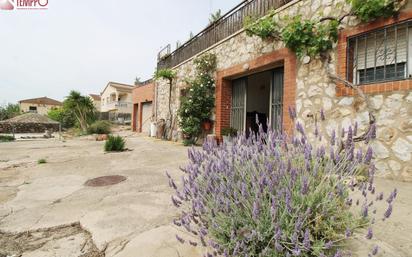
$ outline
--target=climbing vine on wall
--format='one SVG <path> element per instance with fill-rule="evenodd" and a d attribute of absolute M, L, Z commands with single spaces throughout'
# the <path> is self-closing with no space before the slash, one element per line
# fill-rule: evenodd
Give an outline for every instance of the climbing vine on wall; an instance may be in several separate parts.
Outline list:
<path fill-rule="evenodd" d="M 277 25 L 273 20 L 272 16 L 271 15 L 267 15 L 267 16 L 260 18 L 262 19 L 257 20 L 251 17 L 246 17 L 244 21 L 244 27 L 247 35 L 250 36 L 256 35 L 264 39 L 274 38 L 277 37 L 277 33 L 278 29 Z"/>
<path fill-rule="evenodd" d="M 258 36 L 264 39 L 274 38 L 284 41 L 286 46 L 293 51 L 300 57 L 307 55 L 312 57 L 318 55 L 331 49 L 338 38 L 338 27 L 344 17 L 351 16 L 355 16 L 364 22 L 368 22 L 380 17 L 389 17 L 395 15 L 406 2 L 403 0 L 346 0 L 351 6 L 351 12 L 340 17 L 327 17 L 320 20 L 302 19 L 301 15 L 291 18 L 287 17 L 285 20 L 286 25 L 279 26 L 273 19 L 273 12 L 262 18 L 258 19 L 247 18 L 244 23 L 245 30 L 248 36 Z"/>
<path fill-rule="evenodd" d="M 215 100 L 214 96 L 215 86 L 214 73 L 216 69 L 216 55 L 209 53 L 202 55 L 194 60 L 194 64 L 196 69 L 195 78 L 187 80 L 189 86 L 186 95 L 181 97 L 181 103 L 178 112 L 179 120 L 179 124 L 187 141 L 195 142 L 202 130 L 201 127 L 202 122 L 208 120 L 211 116 Z"/>
<path fill-rule="evenodd" d="M 310 56 L 315 56 L 332 48 L 334 42 L 336 42 L 338 37 L 338 22 L 335 20 L 328 21 L 323 23 L 316 23 L 310 20 L 302 20 L 301 16 L 296 16 L 290 20 L 289 23 L 285 26 L 281 33 L 282 38 L 286 46 L 296 53 L 300 57 L 307 55 Z"/>
<path fill-rule="evenodd" d="M 352 9 L 351 12 L 361 20 L 361 21 L 366 22 L 382 17 L 388 17 L 392 16 L 397 13 L 402 6 L 404 1 L 382 0 L 346 0 L 351 5 Z"/>

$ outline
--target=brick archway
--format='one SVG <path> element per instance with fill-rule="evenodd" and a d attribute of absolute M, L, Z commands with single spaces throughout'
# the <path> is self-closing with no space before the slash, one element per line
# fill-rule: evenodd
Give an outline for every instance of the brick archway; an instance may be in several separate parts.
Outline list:
<path fill-rule="evenodd" d="M 216 107 L 216 117 L 215 132 L 217 137 L 221 138 L 221 129 L 230 126 L 230 119 L 232 90 L 231 87 L 233 78 L 244 76 L 265 70 L 279 63 L 283 62 L 284 70 L 284 82 L 283 105 L 283 128 L 288 132 L 292 132 L 292 121 L 289 116 L 288 111 L 288 107 L 294 107 L 296 100 L 296 55 L 287 48 L 283 48 L 267 54 L 266 54 L 247 62 L 230 67 L 226 69 L 217 71 L 216 94 L 216 99 L 215 103 Z"/>

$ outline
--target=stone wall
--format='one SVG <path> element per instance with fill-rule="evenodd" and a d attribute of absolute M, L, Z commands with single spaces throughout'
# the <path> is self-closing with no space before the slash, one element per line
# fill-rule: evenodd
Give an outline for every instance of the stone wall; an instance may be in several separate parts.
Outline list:
<path fill-rule="evenodd" d="M 0 133 L 43 133 L 47 130 L 55 132 L 59 132 L 59 124 L 54 124 L 34 123 L 12 123 L 14 124 L 4 122 L 0 122 Z"/>
<path fill-rule="evenodd" d="M 358 122 L 360 134 L 368 128 L 368 111 L 364 103 L 357 96 L 337 96 L 337 85 L 329 78 L 328 73 L 336 74 L 338 66 L 338 53 L 337 46 L 334 46 L 329 59 L 313 58 L 307 65 L 298 60 L 296 80 L 296 107 L 299 120 L 309 129 L 313 128 L 314 119 L 321 109 L 324 109 L 327 120 L 321 124 L 320 129 L 326 141 L 329 137 L 333 128 L 340 130 Z M 378 139 L 372 144 L 376 153 L 377 167 L 380 175 L 401 180 L 412 180 L 412 93 L 408 90 L 394 90 L 386 93 L 368 93 L 373 107 L 372 113 L 377 117 Z M 208 50 L 208 51 L 217 55 L 217 69 L 221 70 L 245 63 L 265 54 L 284 48 L 284 43 L 280 41 L 264 41 L 257 37 L 248 37 L 245 32 L 241 31 L 235 35 Z M 350 10 L 345 0 L 306 0 L 302 1 L 295 1 L 279 9 L 273 18 L 279 21 L 286 16 L 301 15 L 306 18 L 318 19 L 325 16 L 333 16 L 338 17 Z M 179 96 L 180 90 L 186 87 L 185 78 L 193 76 L 194 70 L 192 59 L 174 68 L 177 73 L 177 78 L 172 87 L 172 111 L 175 116 L 179 103 Z M 157 119 L 168 119 L 168 99 L 169 93 L 166 81 L 157 81 Z M 353 17 L 346 17 L 341 26 L 342 30 L 350 29 L 359 26 L 360 21 Z M 179 131 L 179 127 L 174 127 L 175 131 Z M 175 132 L 176 139 L 180 136 Z"/>

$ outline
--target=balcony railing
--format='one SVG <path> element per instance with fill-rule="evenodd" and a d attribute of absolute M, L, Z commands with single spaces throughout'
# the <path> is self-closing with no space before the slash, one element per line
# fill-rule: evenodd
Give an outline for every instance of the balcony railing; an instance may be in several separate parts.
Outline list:
<path fill-rule="evenodd" d="M 114 101 L 105 104 L 104 107 L 109 110 L 116 110 L 114 109 L 120 110 L 124 110 L 128 109 L 132 110 L 132 108 L 133 104 L 130 102 L 118 101 Z"/>
<path fill-rule="evenodd" d="M 158 69 L 171 68 L 177 65 L 226 38 L 232 35 L 243 28 L 243 22 L 246 17 L 252 17 L 259 18 L 264 16 L 271 10 L 276 9 L 292 1 L 293 0 L 247 0 L 242 2 L 216 21 L 207 27 L 188 41 L 171 53 L 170 52 L 170 46 L 165 48 L 158 56 Z"/>

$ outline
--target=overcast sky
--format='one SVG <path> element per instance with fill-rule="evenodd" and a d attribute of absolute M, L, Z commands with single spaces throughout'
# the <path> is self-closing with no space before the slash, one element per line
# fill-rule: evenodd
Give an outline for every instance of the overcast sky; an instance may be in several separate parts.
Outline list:
<path fill-rule="evenodd" d="M 157 52 L 170 42 L 174 48 L 177 40 L 183 42 L 188 39 L 191 31 L 195 34 L 206 26 L 211 12 L 221 9 L 225 12 L 236 5 L 241 0 L 153 0 L 147 1 L 135 0 L 49 0 L 48 10 L 30 10 L 0 11 L 0 104 L 31 98 L 47 96 L 61 101 L 72 88 L 86 94 L 99 93 L 109 81 L 113 81 L 132 84 L 136 76 L 146 79 L 152 75 L 155 69 Z"/>

